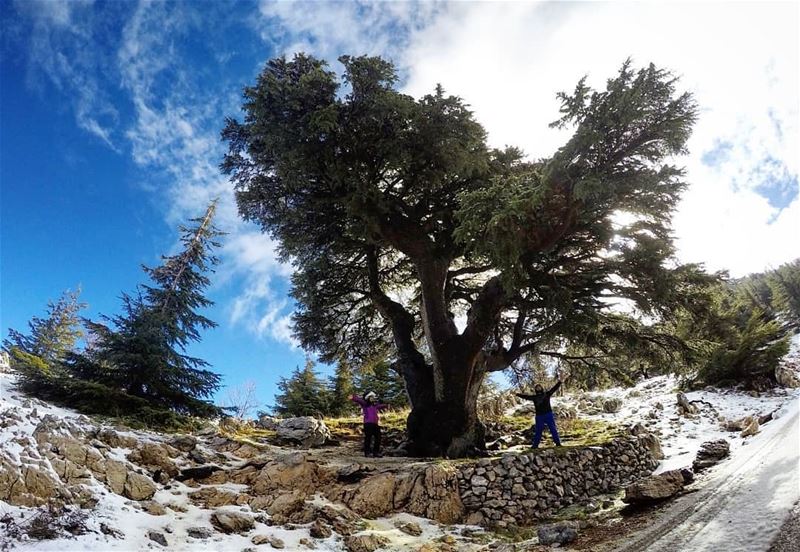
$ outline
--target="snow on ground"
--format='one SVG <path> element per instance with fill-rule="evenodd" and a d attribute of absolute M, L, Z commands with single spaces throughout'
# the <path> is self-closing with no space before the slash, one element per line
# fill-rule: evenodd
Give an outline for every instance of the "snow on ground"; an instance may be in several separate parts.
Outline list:
<path fill-rule="evenodd" d="M 138 503 L 113 493 L 102 484 L 93 480 L 92 490 L 98 501 L 87 520 L 89 533 L 75 537 L 41 541 L 13 542 L 14 551 L 89 552 L 121 552 L 165 549 L 147 537 L 147 531 L 152 530 L 164 533 L 168 540 L 170 550 L 179 551 L 207 550 L 212 551 L 239 551 L 253 547 L 249 537 L 255 534 L 273 536 L 283 540 L 286 550 L 306 550 L 299 541 L 310 536 L 308 526 L 298 526 L 294 529 L 287 529 L 256 522 L 254 531 L 248 536 L 221 533 L 214 531 L 209 539 L 196 539 L 188 536 L 188 529 L 194 527 L 211 527 L 210 516 L 213 510 L 198 507 L 189 500 L 187 493 L 198 490 L 173 480 L 168 487 L 159 489 L 152 499 L 166 507 L 167 514 L 159 516 L 152 515 L 140 509 Z M 71 421 L 85 428 L 93 425 L 91 420 L 76 412 L 24 396 L 14 389 L 15 378 L 12 374 L 0 372 L 0 413 L 13 409 L 23 422 L 0 428 L 0 450 L 12 454 L 16 461 L 22 463 L 25 459 L 20 457 L 23 447 L 16 441 L 30 438 L 40 419 L 48 414 Z M 466 526 L 442 527 L 426 519 L 406 514 L 397 515 L 368 521 L 364 534 L 379 534 L 391 539 L 391 549 L 399 552 L 416 549 L 422 544 L 458 530 Z M 0 501 L 0 518 L 10 513 L 17 522 L 32 518 L 39 510 L 19 507 Z M 328 539 L 313 539 L 318 551 L 345 551 L 341 538 L 335 534 Z M 396 523 L 416 522 L 424 530 L 420 537 L 412 537 L 397 529 Z M 118 433 L 133 436 L 140 442 L 162 440 L 158 435 L 140 431 L 124 431 L 114 428 Z M 101 523 L 122 532 L 122 538 L 114 538 L 101 532 Z M 110 449 L 110 456 L 123 462 L 129 449 Z M 243 491 L 247 486 L 228 483 L 216 486 L 233 491 Z M 217 509 L 250 512 L 249 506 L 229 506 Z M 464 544 L 463 551 L 474 550 L 479 546 Z M 321 503 L 331 504 L 319 495 L 315 500 Z"/>
<path fill-rule="evenodd" d="M 582 399 L 621 399 L 622 406 L 618 413 L 579 415 L 623 425 L 641 423 L 660 437 L 665 457 L 657 471 L 662 471 L 691 465 L 701 442 L 723 438 L 731 443 L 732 459 L 725 461 L 733 466 L 751 449 L 771 439 L 782 424 L 774 421 L 762 426 L 761 431 L 753 437 L 741 438 L 738 432 L 726 432 L 719 423 L 723 419 L 738 419 L 751 414 L 763 415 L 771 412 L 779 420 L 800 402 L 800 390 L 789 391 L 782 389 L 752 395 L 742 391 L 709 388 L 705 390 L 685 393 L 690 401 L 699 401 L 700 414 L 690 417 L 679 415 L 677 409 L 678 380 L 671 376 L 660 376 L 642 381 L 632 388 L 614 388 L 600 392 L 554 398 L 553 405 L 577 405 Z M 138 504 L 111 492 L 96 481 L 92 488 L 99 500 L 87 522 L 91 533 L 73 538 L 15 543 L 14 550 L 71 552 L 157 550 L 163 548 L 147 538 L 148 529 L 166 533 L 172 550 L 198 550 L 240 551 L 252 545 L 248 537 L 214 532 L 210 539 L 200 540 L 187 536 L 189 527 L 210 527 L 210 510 L 193 505 L 186 495 L 195 489 L 174 481 L 169 488 L 159 490 L 153 499 L 167 507 L 167 516 L 153 516 L 138 508 Z M 22 462 L 20 441 L 31 436 L 40 418 L 49 414 L 85 427 L 93 425 L 89 419 L 75 412 L 26 397 L 14 390 L 14 376 L 0 372 L 0 412 L 14 408 L 23 421 L 0 429 L 0 449 Z M 368 521 L 367 533 L 375 533 L 391 538 L 391 550 L 410 550 L 445 534 L 459 530 L 461 526 L 441 527 L 425 519 L 405 514 Z M 287 550 L 303 549 L 299 543 L 301 538 L 309 538 L 308 526 L 289 530 L 257 522 L 255 534 L 272 535 L 284 541 Z M 31 516 L 35 510 L 15 507 L 0 501 L 0 517 L 10 512 L 16 519 Z M 344 550 L 342 541 L 335 536 L 315 541 L 318 550 L 333 551 Z M 421 537 L 411 537 L 396 529 L 396 523 L 415 521 L 423 530 Z M 136 431 L 119 432 L 134 436 L 139 441 L 159 441 L 161 437 L 151 433 Z M 100 532 L 101 522 L 121 531 L 124 537 L 115 539 Z M 114 457 L 123 461 L 128 449 L 112 449 Z M 242 486 L 226 485 L 229 490 L 240 491 Z M 227 508 L 248 512 L 248 506 Z M 795 339 L 794 348 L 800 349 L 800 340 Z"/>
<path fill-rule="evenodd" d="M 737 420 L 749 415 L 765 415 L 773 411 L 775 417 L 782 415 L 780 409 L 800 395 L 800 389 L 790 390 L 779 388 L 765 392 L 751 394 L 741 390 L 709 388 L 685 393 L 689 401 L 704 401 L 693 403 L 700 408 L 700 414 L 689 417 L 678 414 L 677 394 L 680 390 L 678 379 L 670 375 L 650 378 L 642 381 L 632 388 L 613 388 L 599 392 L 584 394 L 590 398 L 610 399 L 615 398 L 622 400 L 622 407 L 618 412 L 587 415 L 579 411 L 579 416 L 622 425 L 643 424 L 648 430 L 659 436 L 665 457 L 656 472 L 690 466 L 702 442 L 719 439 L 727 439 L 731 444 L 731 452 L 734 456 L 737 450 L 759 436 L 741 438 L 738 432 L 726 431 L 721 425 L 722 420 Z M 552 399 L 554 407 L 574 405 L 580 400 L 580 396 L 568 395 Z M 762 426 L 762 432 L 769 428 L 769 423 Z"/>
<path fill-rule="evenodd" d="M 626 537 L 615 550 L 619 552 L 669 552 L 688 549 L 694 552 L 712 552 L 732 550 L 767 551 L 794 505 L 800 498 L 800 396 L 794 392 L 777 413 L 777 417 L 764 426 L 758 434 L 748 439 L 733 451 L 732 457 L 712 468 L 694 492 L 680 497 L 648 526 L 637 533 Z"/>

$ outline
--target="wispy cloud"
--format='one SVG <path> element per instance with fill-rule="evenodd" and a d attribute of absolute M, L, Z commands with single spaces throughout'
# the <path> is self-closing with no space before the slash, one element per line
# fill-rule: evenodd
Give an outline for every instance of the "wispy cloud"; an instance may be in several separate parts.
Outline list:
<path fill-rule="evenodd" d="M 165 174 L 167 186 L 165 191 L 170 205 L 168 220 L 177 221 L 199 212 L 212 198 L 218 198 L 218 224 L 227 234 L 221 254 L 223 261 L 218 274 L 217 287 L 225 285 L 236 290 L 228 306 L 230 323 L 243 325 L 258 337 L 267 337 L 296 348 L 289 327 L 291 306 L 285 295 L 275 290 L 287 288 L 281 282 L 291 274 L 291 267 L 278 260 L 275 243 L 238 217 L 231 183 L 217 168 L 224 152 L 218 136 L 224 116 L 236 112 L 238 97 L 222 86 L 202 82 L 202 77 L 194 73 L 185 53 L 175 47 L 176 39 L 199 30 L 197 17 L 174 4 L 141 2 L 124 29 L 118 59 L 123 85 L 130 95 L 135 111 L 135 120 L 126 133 L 132 148 L 132 157 L 138 165 Z M 217 62 L 226 62 L 223 55 Z"/>
<path fill-rule="evenodd" d="M 113 129 L 118 121 L 118 111 L 114 106 L 106 87 L 110 83 L 107 79 L 108 61 L 95 46 L 101 35 L 105 35 L 106 30 L 93 24 L 97 16 L 91 0 L 79 0 L 71 2 L 40 0 L 16 0 L 13 8 L 31 25 L 27 39 L 29 43 L 27 81 L 44 99 L 50 95 L 45 85 L 52 85 L 60 94 L 68 99 L 78 126 L 96 137 L 115 151 L 120 151 Z"/>
<path fill-rule="evenodd" d="M 259 9 L 261 17 L 256 24 L 263 40 L 277 51 L 290 55 L 297 52 L 311 53 L 332 63 L 341 55 L 378 55 L 397 60 L 401 58 L 413 33 L 429 24 L 434 16 L 442 11 L 446 4 L 435 2 L 369 2 L 365 1 L 313 2 L 309 1 L 293 2 L 262 0 Z"/>
<path fill-rule="evenodd" d="M 238 217 L 232 186 L 217 168 L 225 149 L 218 136 L 226 115 L 238 113 L 241 83 L 226 82 L 220 76 L 232 55 L 230 50 L 216 49 L 217 38 L 224 37 L 229 5 L 206 4 L 200 9 L 191 3 L 153 2 L 93 4 L 91 0 L 18 0 L 13 6 L 19 16 L 19 41 L 25 44 L 28 58 L 28 84 L 46 97 L 54 87 L 69 102 L 78 126 L 121 154 L 129 155 L 140 171 L 142 188 L 153 194 L 171 226 L 201 213 L 211 199 L 218 198 L 217 225 L 228 234 L 224 240 L 215 288 L 227 308 L 231 324 L 242 325 L 254 334 L 296 347 L 289 330 L 291 304 L 285 294 L 291 267 L 278 261 L 275 243 Z M 211 58 L 198 65 L 193 37 L 204 35 Z"/>

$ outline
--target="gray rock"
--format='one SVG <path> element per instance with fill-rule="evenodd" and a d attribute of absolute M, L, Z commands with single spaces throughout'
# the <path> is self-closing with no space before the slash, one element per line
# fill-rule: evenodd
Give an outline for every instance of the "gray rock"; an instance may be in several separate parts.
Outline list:
<path fill-rule="evenodd" d="M 569 543 L 576 539 L 578 534 L 577 530 L 572 524 L 566 523 L 559 523 L 538 528 L 537 532 L 539 541 L 539 544 L 546 545 L 556 544 L 561 545 Z"/>
<path fill-rule="evenodd" d="M 698 407 L 690 402 L 684 393 L 680 392 L 677 395 L 677 400 L 679 413 L 687 415 L 693 415 L 699 413 L 699 407 Z"/>
<path fill-rule="evenodd" d="M 163 546 L 168 546 L 166 538 L 164 534 L 160 532 L 152 530 L 147 531 L 147 537 L 151 540 Z"/>
<path fill-rule="evenodd" d="M 702 443 L 694 461 L 692 465 L 695 472 L 701 471 L 716 464 L 730 454 L 730 444 L 724 438 L 719 440 L 709 441 Z"/>
<path fill-rule="evenodd" d="M 414 536 L 418 536 L 422 535 L 422 529 L 418 523 L 412 522 L 406 523 L 400 523 L 396 525 L 399 530 L 409 535 Z"/>
<path fill-rule="evenodd" d="M 614 413 L 618 412 L 621 408 L 622 404 L 622 400 L 617 398 L 613 398 L 603 401 L 603 411 L 607 413 Z"/>
<path fill-rule="evenodd" d="M 254 519 L 248 515 L 235 512 L 218 510 L 211 515 L 211 523 L 220 531 L 226 533 L 244 533 L 254 528 Z"/>
<path fill-rule="evenodd" d="M 200 539 L 206 539 L 211 537 L 213 533 L 212 529 L 205 527 L 191 527 L 187 529 L 187 533 L 189 537 Z"/>
<path fill-rule="evenodd" d="M 196 446 L 198 442 L 196 438 L 190 435 L 178 435 L 169 441 L 169 444 L 173 447 L 183 452 L 189 452 L 193 450 Z"/>
<path fill-rule="evenodd" d="M 387 538 L 381 535 L 369 534 L 371 535 L 354 535 L 345 537 L 344 542 L 345 548 L 350 552 L 373 552 L 387 545 L 389 541 Z"/>
<path fill-rule="evenodd" d="M 682 490 L 687 481 L 687 475 L 680 470 L 672 470 L 659 474 L 646 477 L 626 487 L 623 501 L 627 503 L 643 503 L 663 500 L 673 496 Z"/>
<path fill-rule="evenodd" d="M 306 448 L 311 447 L 319 446 L 331 439 L 331 434 L 324 422 L 310 416 L 284 419 L 280 421 L 276 430 L 276 434 L 279 439 L 285 442 L 294 443 Z"/>
<path fill-rule="evenodd" d="M 782 364 L 775 369 L 775 378 L 779 385 L 791 388 L 800 387 L 800 378 L 794 367 L 788 364 Z"/>
<path fill-rule="evenodd" d="M 281 420 L 278 418 L 266 415 L 262 415 L 264 416 L 259 417 L 255 424 L 256 427 L 269 430 L 276 430 L 280 424 Z"/>
<path fill-rule="evenodd" d="M 332 535 L 332 531 L 327 525 L 323 523 L 319 520 L 315 520 L 310 527 L 309 532 L 310 536 L 317 539 L 324 539 L 328 538 Z"/>

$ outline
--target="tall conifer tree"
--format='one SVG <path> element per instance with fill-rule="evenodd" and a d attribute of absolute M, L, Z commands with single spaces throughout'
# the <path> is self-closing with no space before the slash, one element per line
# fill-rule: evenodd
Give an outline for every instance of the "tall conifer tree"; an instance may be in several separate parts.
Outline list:
<path fill-rule="evenodd" d="M 220 376 L 208 370 L 208 362 L 185 354 L 190 342 L 199 340 L 201 330 L 216 327 L 215 323 L 197 311 L 214 304 L 202 294 L 210 281 L 206 275 L 218 261 L 212 251 L 220 245 L 216 240 L 221 234 L 212 223 L 216 205 L 216 200 L 209 205 L 204 216 L 191 221 L 194 226 L 181 228 L 183 249 L 178 255 L 162 256 L 163 264 L 157 268 L 143 267 L 153 285 L 143 285 L 136 296 L 123 294 L 124 311 L 122 315 L 106 318 L 115 328 L 96 323 L 87 323 L 96 338 L 92 354 L 95 366 L 104 367 L 105 372 L 98 378 L 121 388 L 132 395 L 144 398 L 155 404 L 188 414 L 207 415 L 218 413 L 219 409 L 206 401 L 220 386 Z"/>

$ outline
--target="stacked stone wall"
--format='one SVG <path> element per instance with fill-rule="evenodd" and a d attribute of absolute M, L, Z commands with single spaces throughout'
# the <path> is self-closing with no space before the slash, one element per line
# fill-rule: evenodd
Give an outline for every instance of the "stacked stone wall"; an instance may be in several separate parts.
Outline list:
<path fill-rule="evenodd" d="M 485 525 L 505 526 L 509 524 L 526 525 L 551 516 L 557 510 L 577 502 L 588 501 L 591 497 L 612 492 L 640 477 L 648 475 L 659 465 L 652 452 L 654 436 L 648 434 L 636 436 L 618 437 L 606 444 L 575 449 L 542 449 L 526 454 L 508 454 L 495 458 L 486 458 L 460 466 L 458 474 L 460 495 L 467 514 L 467 522 Z"/>

